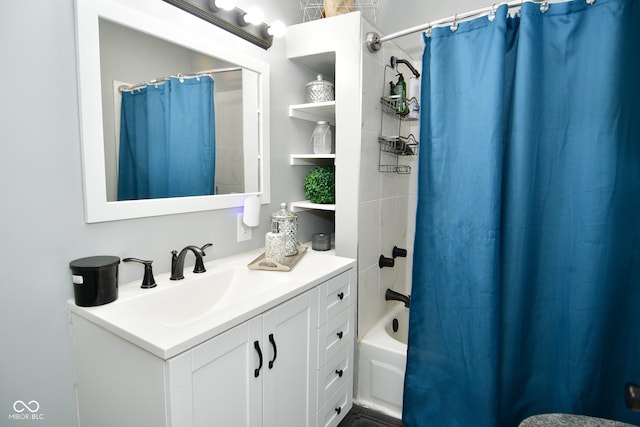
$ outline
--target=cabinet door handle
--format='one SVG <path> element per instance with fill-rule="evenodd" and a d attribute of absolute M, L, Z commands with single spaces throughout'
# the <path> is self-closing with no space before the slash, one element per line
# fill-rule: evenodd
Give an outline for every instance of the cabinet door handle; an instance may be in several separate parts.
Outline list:
<path fill-rule="evenodd" d="M 336 370 L 335 373 L 341 378 L 343 375 L 343 371 L 341 368 L 340 370 Z"/>
<path fill-rule="evenodd" d="M 270 370 L 271 368 L 272 370 L 275 361 L 277 357 L 277 348 L 273 334 L 269 334 L 269 336 L 268 338 L 273 348 L 274 353 L 273 358 L 274 359 L 270 360 L 268 365 Z"/>
<path fill-rule="evenodd" d="M 340 412 L 341 414 L 341 407 L 337 407 L 336 409 L 335 407 L 335 410 L 339 416 Z"/>
<path fill-rule="evenodd" d="M 258 368 L 255 369 L 254 373 L 254 377 L 258 377 L 263 364 L 263 359 L 262 352 L 260 348 L 259 341 L 255 341 L 254 343 L 254 347 L 258 354 L 259 358 L 259 364 Z"/>
<path fill-rule="evenodd" d="M 343 333 L 341 330 L 340 332 L 337 332 L 336 336 L 337 335 L 339 339 L 342 339 L 343 335 Z"/>
<path fill-rule="evenodd" d="M 344 296 L 344 294 L 345 293 L 341 292 L 337 294 L 337 295 L 340 300 L 343 300 Z"/>

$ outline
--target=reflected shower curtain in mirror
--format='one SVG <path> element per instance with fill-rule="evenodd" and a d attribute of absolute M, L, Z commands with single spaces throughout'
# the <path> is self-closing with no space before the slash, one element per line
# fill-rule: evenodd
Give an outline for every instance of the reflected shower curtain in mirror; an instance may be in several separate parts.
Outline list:
<path fill-rule="evenodd" d="M 208 195 L 214 194 L 215 154 L 214 80 L 207 75 L 197 78 L 184 78 L 172 77 L 161 84 L 155 85 L 150 84 L 140 90 L 124 91 L 122 97 L 118 187 L 118 200 L 127 200 Z"/>
<path fill-rule="evenodd" d="M 459 24 L 458 29 L 436 28 L 424 42 L 419 180 L 408 354 L 405 382 L 403 420 L 408 427 L 516 426 L 529 415 L 555 412 L 581 414 L 610 418 L 640 425 L 640 414 L 625 409 L 623 391 L 626 381 L 640 382 L 640 4 L 637 0 L 596 0 L 592 6 L 581 0 L 554 4 L 543 14 L 540 4 L 524 3 L 520 17 L 508 18 L 505 4 L 499 7 L 494 21 L 484 17 Z"/>

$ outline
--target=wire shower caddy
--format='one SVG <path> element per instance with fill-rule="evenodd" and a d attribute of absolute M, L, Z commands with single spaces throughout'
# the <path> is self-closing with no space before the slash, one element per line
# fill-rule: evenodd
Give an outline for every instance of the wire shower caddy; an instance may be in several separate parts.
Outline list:
<path fill-rule="evenodd" d="M 337 10 L 350 10 L 353 6 L 353 11 L 357 10 L 362 12 L 363 17 L 371 22 L 375 22 L 377 18 L 379 0 L 336 0 L 332 3 L 337 3 Z M 324 18 L 325 0 L 300 0 L 300 5 L 303 17 L 303 22 L 305 22 Z"/>
<path fill-rule="evenodd" d="M 417 156 L 419 148 L 419 142 L 412 133 L 406 136 L 402 136 L 402 124 L 408 122 L 414 122 L 419 120 L 418 117 L 410 115 L 407 113 L 399 114 L 401 104 L 408 111 L 414 110 L 419 111 L 420 107 L 417 98 L 405 98 L 400 95 L 385 95 L 385 89 L 383 89 L 383 94 L 380 99 L 381 107 L 380 133 L 378 138 L 379 148 L 379 152 L 378 171 L 386 173 L 407 174 L 411 174 L 411 166 L 399 163 L 400 158 L 407 158 Z M 397 133 L 393 135 L 384 135 L 383 130 L 384 116 L 394 118 L 397 122 Z M 386 64 L 383 76 L 383 88 L 386 88 L 387 76 L 387 72 L 391 72 L 392 75 L 398 73 L 394 68 Z"/>

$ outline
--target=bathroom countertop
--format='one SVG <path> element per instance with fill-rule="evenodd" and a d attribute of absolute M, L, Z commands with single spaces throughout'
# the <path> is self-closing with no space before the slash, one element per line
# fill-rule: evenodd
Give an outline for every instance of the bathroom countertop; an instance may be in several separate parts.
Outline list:
<path fill-rule="evenodd" d="M 637 427 L 630 424 L 600 418 L 568 414 L 543 414 L 529 417 L 522 422 L 518 427 Z"/>
<path fill-rule="evenodd" d="M 312 288 L 334 276 L 356 266 L 356 260 L 336 256 L 333 250 L 320 252 L 309 249 L 292 270 L 287 272 L 251 270 L 246 266 L 263 253 L 264 248 L 205 263 L 207 273 L 195 274 L 185 271 L 185 280 L 171 281 L 168 273 L 156 275 L 157 287 L 152 289 L 140 289 L 140 279 L 120 286 L 118 299 L 111 303 L 95 307 L 79 307 L 72 299 L 68 303 L 69 312 L 78 315 L 165 360 L 199 344 L 271 308 Z M 221 291 L 224 295 L 223 303 L 202 307 L 197 298 L 182 299 L 176 290 L 199 286 L 197 293 L 206 286 L 213 290 L 223 285 L 214 281 L 195 282 L 210 277 L 217 278 L 216 274 L 235 270 L 242 280 Z M 157 319 L 158 307 L 188 315 L 193 311 L 200 310 L 197 315 L 184 321 L 163 321 Z M 174 300 L 167 300 L 163 295 L 179 296 Z"/>

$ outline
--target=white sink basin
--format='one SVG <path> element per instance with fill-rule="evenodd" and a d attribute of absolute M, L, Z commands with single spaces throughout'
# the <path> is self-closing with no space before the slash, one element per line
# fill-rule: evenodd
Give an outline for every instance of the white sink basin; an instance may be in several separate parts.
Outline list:
<path fill-rule="evenodd" d="M 194 274 L 185 266 L 185 279 L 171 282 L 168 272 L 156 275 L 157 287 L 150 289 L 141 289 L 139 279 L 120 286 L 118 299 L 111 303 L 95 307 L 79 307 L 71 300 L 68 305 L 70 312 L 166 360 L 248 320 L 327 280 L 334 275 L 356 265 L 354 260 L 335 256 L 334 251 L 318 252 L 309 250 L 291 272 L 252 270 L 246 266 L 262 254 L 262 248 L 253 251 L 209 262 L 205 273 Z"/>
<path fill-rule="evenodd" d="M 161 324 L 167 327 L 177 327 L 184 326 L 200 319 L 210 314 L 232 306 L 268 291 L 290 280 L 288 276 L 276 273 L 250 270 L 243 266 L 235 266 L 224 270 L 189 275 L 184 279 L 177 281 L 159 281 L 156 288 L 149 290 L 144 294 L 126 301 L 121 301 L 119 310 L 129 318 L 134 317 L 141 318 Z"/>

